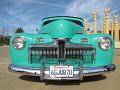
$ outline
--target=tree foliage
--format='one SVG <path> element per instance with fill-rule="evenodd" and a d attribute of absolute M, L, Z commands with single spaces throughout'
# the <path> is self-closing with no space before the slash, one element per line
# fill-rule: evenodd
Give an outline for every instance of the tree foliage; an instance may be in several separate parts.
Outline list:
<path fill-rule="evenodd" d="M 4 42 L 3 37 L 0 37 L 0 46 L 3 46 L 5 44 L 5 40 Z"/>
<path fill-rule="evenodd" d="M 24 30 L 20 27 L 18 27 L 15 32 L 16 33 L 24 33 Z"/>

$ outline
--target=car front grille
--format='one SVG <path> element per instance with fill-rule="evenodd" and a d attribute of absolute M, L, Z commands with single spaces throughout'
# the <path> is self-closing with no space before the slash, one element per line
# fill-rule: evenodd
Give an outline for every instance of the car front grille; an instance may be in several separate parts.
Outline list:
<path fill-rule="evenodd" d="M 52 59 L 61 60 L 59 59 L 66 60 L 83 60 L 85 64 L 86 63 L 93 63 L 95 59 L 96 51 L 96 49 L 90 45 L 77 45 L 65 44 L 63 47 L 62 45 L 60 46 L 57 44 L 50 44 L 52 45 L 48 44 L 50 45 L 31 45 L 29 48 L 29 63 L 40 63 L 40 60 L 47 60 L 47 59 L 51 60 L 49 59 L 54 60 Z"/>

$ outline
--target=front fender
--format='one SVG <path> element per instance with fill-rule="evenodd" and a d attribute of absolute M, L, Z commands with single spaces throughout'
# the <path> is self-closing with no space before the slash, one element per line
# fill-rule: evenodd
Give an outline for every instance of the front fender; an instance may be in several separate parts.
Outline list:
<path fill-rule="evenodd" d="M 87 44 L 91 45 L 96 48 L 96 58 L 94 66 L 98 66 L 112 64 L 114 53 L 114 49 L 115 47 L 113 38 L 109 35 L 107 34 L 89 34 L 91 35 L 85 34 L 77 34 L 75 35 L 71 38 L 70 43 L 77 44 Z M 105 51 L 100 48 L 98 44 L 100 38 L 102 37 L 105 36 L 109 37 L 112 41 L 112 45 L 111 49 L 110 49 L 107 51 Z M 80 42 L 80 38 L 81 40 L 83 38 L 87 38 L 88 40 L 88 42 Z"/>
<path fill-rule="evenodd" d="M 11 63 L 14 64 L 18 65 L 22 65 L 26 64 L 24 65 L 28 64 L 28 50 L 30 45 L 33 44 L 42 44 L 47 43 L 45 44 L 49 43 L 53 43 L 53 41 L 50 35 L 46 34 L 32 34 L 22 33 L 18 33 L 20 34 L 16 34 L 11 37 L 10 42 L 10 51 Z M 25 40 L 25 48 L 21 50 L 16 50 L 12 44 L 13 40 L 15 37 L 23 37 Z M 38 39 L 36 38 L 42 38 L 45 40 L 43 42 L 39 42 L 35 41 Z"/>

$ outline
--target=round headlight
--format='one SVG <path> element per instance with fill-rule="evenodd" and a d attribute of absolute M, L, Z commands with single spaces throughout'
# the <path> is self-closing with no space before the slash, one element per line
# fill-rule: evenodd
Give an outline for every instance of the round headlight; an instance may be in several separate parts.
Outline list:
<path fill-rule="evenodd" d="M 12 43 L 15 49 L 23 49 L 25 46 L 25 39 L 22 37 L 15 37 Z"/>
<path fill-rule="evenodd" d="M 108 37 L 101 37 L 98 43 L 100 48 L 103 50 L 109 50 L 112 46 L 112 42 L 110 38 Z"/>

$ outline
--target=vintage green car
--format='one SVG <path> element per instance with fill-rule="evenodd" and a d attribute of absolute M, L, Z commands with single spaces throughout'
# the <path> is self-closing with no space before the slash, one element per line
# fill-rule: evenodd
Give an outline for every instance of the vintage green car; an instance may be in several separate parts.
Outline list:
<path fill-rule="evenodd" d="M 64 16 L 55 16 L 53 17 L 48 17 L 43 19 L 42 22 L 39 33 L 37 34 L 33 34 L 21 33 L 13 35 L 10 40 L 10 49 L 11 63 L 8 67 L 9 70 L 15 72 L 21 73 L 27 75 L 36 76 L 40 76 L 41 81 L 42 80 L 81 80 L 86 76 L 98 75 L 115 70 L 115 65 L 111 62 L 113 62 L 114 50 L 114 41 L 112 37 L 110 35 L 106 34 L 90 34 L 90 35 L 85 33 L 85 24 L 83 19 L 78 17 Z"/>

